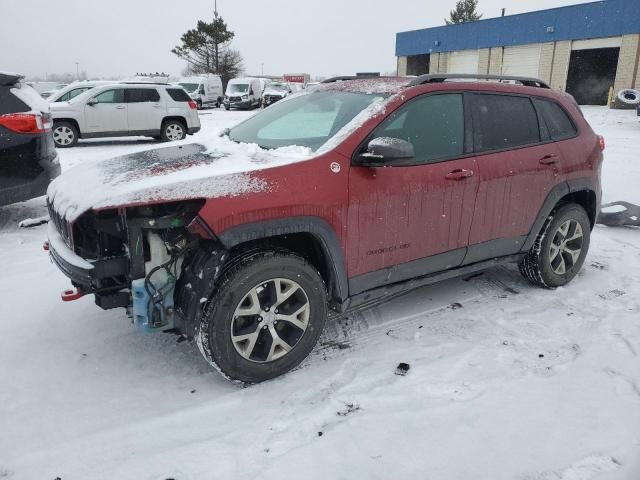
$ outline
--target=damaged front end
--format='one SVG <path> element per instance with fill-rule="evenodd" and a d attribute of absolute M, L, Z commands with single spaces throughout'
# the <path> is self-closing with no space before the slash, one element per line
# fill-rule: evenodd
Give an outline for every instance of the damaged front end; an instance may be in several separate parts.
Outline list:
<path fill-rule="evenodd" d="M 220 273 L 225 254 L 224 248 L 198 216 L 203 201 L 189 201 L 176 203 L 87 212 L 71 224 L 50 208 L 49 238 L 48 247 L 51 259 L 66 276 L 70 278 L 75 290 L 63 293 L 63 299 L 74 299 L 94 293 L 96 304 L 104 309 L 126 308 L 134 323 L 143 330 L 150 332 L 176 330 L 191 337 L 195 332 L 195 326 Z"/>

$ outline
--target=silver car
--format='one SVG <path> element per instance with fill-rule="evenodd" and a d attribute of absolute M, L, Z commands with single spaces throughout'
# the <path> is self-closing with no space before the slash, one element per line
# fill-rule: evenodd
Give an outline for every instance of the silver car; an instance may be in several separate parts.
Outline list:
<path fill-rule="evenodd" d="M 51 112 L 53 119 L 53 136 L 56 146 L 60 148 L 73 147 L 80 139 L 131 136 L 147 136 L 164 141 L 177 141 L 199 131 L 201 127 L 196 104 L 182 87 L 158 83 L 117 83 L 93 88 L 67 101 L 51 103 Z"/>

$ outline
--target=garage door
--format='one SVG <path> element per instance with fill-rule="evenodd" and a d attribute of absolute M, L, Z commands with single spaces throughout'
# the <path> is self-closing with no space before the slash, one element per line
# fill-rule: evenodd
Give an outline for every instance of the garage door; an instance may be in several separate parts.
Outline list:
<path fill-rule="evenodd" d="M 503 75 L 511 75 L 532 77 L 537 78 L 539 75 L 539 70 L 541 49 L 540 45 L 523 45 L 525 46 L 507 47 L 504 48 L 503 63 L 502 71 Z"/>
<path fill-rule="evenodd" d="M 447 73 L 457 73 L 478 74 L 478 50 L 465 50 L 467 51 L 449 52 L 447 60 Z"/>

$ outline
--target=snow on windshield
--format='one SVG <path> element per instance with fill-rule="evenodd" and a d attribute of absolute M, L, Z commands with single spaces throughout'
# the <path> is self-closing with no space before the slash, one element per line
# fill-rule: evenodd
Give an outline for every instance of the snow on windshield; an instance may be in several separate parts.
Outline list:
<path fill-rule="evenodd" d="M 201 143 L 151 150 L 97 162 L 80 164 L 66 172 L 51 183 L 47 192 L 48 198 L 58 213 L 70 221 L 77 219 L 82 213 L 91 209 L 103 209 L 136 203 L 236 196 L 254 192 L 267 191 L 274 186 L 249 172 L 257 171 L 309 159 L 312 155 L 309 149 L 295 146 L 266 151 L 255 145 L 234 143 L 226 137 L 213 136 Z"/>

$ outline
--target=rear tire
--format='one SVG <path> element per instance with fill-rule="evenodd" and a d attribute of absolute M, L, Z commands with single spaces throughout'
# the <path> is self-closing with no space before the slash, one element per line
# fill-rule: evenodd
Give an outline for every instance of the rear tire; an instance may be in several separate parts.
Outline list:
<path fill-rule="evenodd" d="M 197 334 L 198 344 L 205 359 L 229 379 L 249 383 L 257 383 L 282 375 L 299 365 L 314 348 L 323 329 L 327 313 L 327 295 L 324 283 L 318 271 L 306 260 L 290 252 L 281 250 L 256 252 L 236 261 L 221 277 L 213 297 L 206 309 Z"/>
<path fill-rule="evenodd" d="M 167 142 L 183 140 L 186 137 L 187 133 L 185 125 L 181 121 L 177 120 L 168 120 L 163 123 L 161 131 L 161 135 L 162 141 Z"/>
<path fill-rule="evenodd" d="M 53 138 L 56 148 L 67 148 L 75 146 L 77 144 L 79 135 L 75 126 L 69 122 L 62 121 L 54 123 L 53 132 Z"/>
<path fill-rule="evenodd" d="M 564 205 L 551 214 L 538 235 L 531 249 L 518 265 L 522 275 L 535 285 L 547 288 L 556 288 L 567 284 L 578 274 L 584 262 L 590 243 L 591 224 L 588 215 L 582 206 L 573 203 Z"/>

